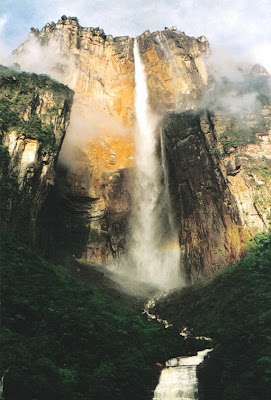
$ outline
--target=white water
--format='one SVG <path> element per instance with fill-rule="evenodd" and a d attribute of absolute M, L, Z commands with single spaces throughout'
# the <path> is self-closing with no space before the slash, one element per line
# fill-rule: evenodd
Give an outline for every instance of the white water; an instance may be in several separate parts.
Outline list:
<path fill-rule="evenodd" d="M 173 56 L 171 48 L 170 48 L 167 40 L 161 31 L 157 35 L 157 40 L 168 62 L 171 78 L 172 76 L 173 85 L 175 92 L 175 110 L 179 110 L 181 103 L 180 89 L 176 84 L 175 76 L 181 76 L 182 72 L 180 68 L 176 62 L 176 57 Z"/>
<path fill-rule="evenodd" d="M 205 357 L 213 349 L 206 349 L 198 352 L 196 356 L 175 358 L 167 361 L 166 366 L 162 371 L 159 382 L 155 390 L 153 400 L 194 400 L 198 399 L 198 389 L 197 366 L 203 362 Z"/>
<path fill-rule="evenodd" d="M 166 367 L 162 370 L 158 384 L 154 392 L 153 400 L 194 400 L 198 399 L 198 389 L 197 366 L 202 363 L 205 357 L 212 349 L 208 349 L 198 352 L 196 356 L 186 357 L 180 357 L 171 359 L 166 362 Z M 169 293 L 165 292 L 158 296 L 150 299 L 146 303 L 143 310 L 143 314 L 146 314 L 149 320 L 155 319 L 167 328 L 173 325 L 166 320 L 161 318 L 152 311 L 155 307 L 155 302 L 165 296 Z M 186 339 L 193 337 L 198 340 L 204 340 L 212 342 L 212 339 L 208 337 L 198 336 L 193 336 L 192 332 L 190 332 L 188 328 L 184 328 L 179 334 Z"/>
<path fill-rule="evenodd" d="M 133 267 L 133 271 L 137 279 L 164 289 L 180 286 L 183 282 L 180 270 L 180 250 L 178 237 L 173 228 L 173 218 L 169 201 L 168 189 L 165 190 L 162 184 L 163 180 L 167 184 L 168 179 L 165 174 L 165 159 L 162 167 L 157 156 L 157 120 L 151 112 L 148 100 L 148 88 L 144 65 L 141 59 L 138 44 L 135 39 L 134 46 L 135 72 L 135 106 L 136 128 L 135 142 L 136 148 L 135 153 L 135 173 L 134 188 L 132 197 L 133 207 L 131 222 L 131 238 L 128 251 L 128 261 Z"/>
<path fill-rule="evenodd" d="M 158 316 L 152 313 L 151 311 L 155 306 L 156 301 L 162 298 L 162 297 L 166 297 L 168 294 L 169 293 L 166 292 L 162 293 L 158 296 L 151 298 L 145 303 L 142 314 L 146 314 L 148 319 L 151 320 L 156 320 L 167 328 L 173 325 L 166 320 L 158 317 Z"/>

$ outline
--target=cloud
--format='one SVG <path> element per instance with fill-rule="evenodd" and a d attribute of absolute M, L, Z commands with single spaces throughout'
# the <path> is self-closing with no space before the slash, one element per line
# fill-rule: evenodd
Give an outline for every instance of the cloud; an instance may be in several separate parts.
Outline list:
<path fill-rule="evenodd" d="M 4 28 L 7 22 L 7 17 L 8 16 L 4 15 L 0 17 L 0 35 L 4 34 L 3 33 Z"/>
<path fill-rule="evenodd" d="M 268 52 L 265 56 L 265 52 L 269 49 L 264 45 L 259 45 L 251 50 L 251 53 L 241 54 L 235 54 L 226 47 L 220 46 L 215 46 L 212 50 L 212 54 L 205 60 L 206 62 L 210 80 L 210 84 L 207 91 L 205 91 L 200 103 L 200 107 L 207 108 L 215 111 L 220 108 L 229 113 L 241 117 L 247 114 L 254 113 L 259 113 L 261 108 L 261 103 L 258 96 L 266 96 L 271 97 L 271 92 L 270 79 L 266 76 L 258 74 L 252 67 L 256 64 L 268 64 Z"/>
<path fill-rule="evenodd" d="M 100 26 L 113 35 L 128 35 L 137 36 L 147 29 L 154 30 L 161 30 L 166 26 L 177 25 L 181 30 L 185 31 L 190 35 L 207 35 L 212 42 L 228 45 L 232 44 L 239 48 L 264 37 L 269 38 L 271 33 L 269 20 L 270 14 L 270 4 L 265 0 L 260 0 L 256 3 L 251 0 L 184 0 L 180 2 L 176 0 L 124 0 L 117 1 L 99 0 L 91 2 L 87 0 L 59 0 L 56 6 L 54 1 L 50 0 L 42 1 L 45 14 L 40 12 L 40 0 L 34 0 L 37 17 L 44 20 L 44 15 L 50 20 L 54 20 L 63 14 L 76 15 L 82 24 L 87 26 L 91 25 Z"/>
<path fill-rule="evenodd" d="M 11 44 L 10 37 L 16 41 L 33 26 L 40 28 L 47 22 L 55 21 L 64 14 L 78 17 L 82 26 L 99 26 L 104 29 L 106 33 L 116 36 L 125 35 L 136 36 L 148 29 L 152 31 L 160 30 L 167 26 L 176 25 L 181 31 L 185 31 L 188 35 L 197 36 L 203 35 L 207 36 L 212 45 L 221 45 L 231 48 L 237 53 L 247 54 L 258 45 L 270 41 L 271 33 L 270 19 L 271 15 L 271 9 L 269 0 L 219 0 L 120 0 L 96 0 L 92 1 L 86 0 L 32 0 L 1 0 L 1 7 L 12 23 L 7 28 L 7 40 Z M 16 42 L 14 48 L 20 43 Z"/>
<path fill-rule="evenodd" d="M 68 16 L 78 16 L 81 26 L 99 26 L 104 29 L 106 34 L 136 36 L 148 29 L 152 31 L 161 30 L 166 26 L 176 25 L 180 30 L 191 36 L 199 36 L 203 34 L 209 39 L 213 53 L 209 61 L 209 69 L 218 81 L 225 77 L 238 85 L 243 79 L 240 67 L 250 69 L 245 65 L 259 63 L 263 65 L 271 72 L 271 26 L 270 22 L 271 10 L 269 0 L 258 0 L 257 4 L 252 0 L 140 0 L 86 0 L 23 0 L 1 0 L 1 10 L 4 14 L 0 18 L 0 56 L 7 51 L 2 43 L 9 43 L 11 48 L 15 48 L 26 38 L 31 26 L 41 29 L 47 22 L 56 21 L 64 14 Z M 24 58 L 24 69 L 40 72 L 46 72 L 55 78 L 60 79 L 56 74 L 55 64 L 65 63 L 62 59 L 57 60 L 49 47 L 44 55 L 38 44 L 32 41 L 31 58 Z M 223 101 L 230 107 L 231 103 L 238 109 L 242 108 L 242 103 L 234 92 L 230 91 Z M 252 104 L 255 98 L 255 94 L 249 94 L 245 100 L 248 104 Z"/>
<path fill-rule="evenodd" d="M 7 54 L 8 54 L 8 51 L 5 45 L 4 40 L 4 30 L 7 23 L 8 19 L 6 15 L 2 15 L 1 17 L 0 15 L 0 63 L 5 63 Z"/>
<path fill-rule="evenodd" d="M 49 42 L 46 46 L 42 46 L 39 40 L 32 34 L 29 39 L 14 55 L 10 57 L 11 60 L 19 64 L 22 70 L 30 72 L 34 72 L 40 74 L 48 74 L 48 75 L 62 83 L 64 83 L 65 79 L 63 72 L 65 68 L 67 61 L 55 48 L 53 43 Z"/>
<path fill-rule="evenodd" d="M 245 56 L 248 61 L 252 60 L 256 63 L 258 63 L 266 67 L 270 74 L 271 72 L 271 45 L 270 41 L 265 41 L 267 42 L 261 42 L 251 47 L 250 48 L 245 55 Z"/>

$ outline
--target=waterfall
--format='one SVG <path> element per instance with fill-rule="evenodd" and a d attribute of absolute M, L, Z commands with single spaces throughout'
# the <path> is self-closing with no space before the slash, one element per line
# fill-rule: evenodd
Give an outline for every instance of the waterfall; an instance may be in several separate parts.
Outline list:
<path fill-rule="evenodd" d="M 144 64 L 141 59 L 138 42 L 135 38 L 134 45 L 135 79 L 135 158 L 133 188 L 131 192 L 132 204 L 131 217 L 129 223 L 129 234 L 126 254 L 119 259 L 115 259 L 107 265 L 107 271 L 113 274 L 113 278 L 128 290 L 135 293 L 144 292 L 155 289 L 166 290 L 186 285 L 181 268 L 179 239 L 171 206 L 169 188 L 169 178 L 167 168 L 165 147 L 162 133 L 158 128 L 159 118 L 152 113 L 149 103 L 147 80 Z M 161 161 L 158 155 L 159 145 L 161 152 Z"/>
<path fill-rule="evenodd" d="M 162 166 L 164 178 L 165 196 L 166 202 L 168 206 L 168 214 L 171 231 L 173 234 L 173 232 L 177 233 L 176 231 L 176 227 L 173 216 L 173 212 L 170 195 L 169 186 L 169 177 L 167 165 L 166 154 L 164 141 L 162 129 L 160 131 L 160 136 L 161 154 Z"/>
<path fill-rule="evenodd" d="M 167 361 L 166 366 L 162 371 L 159 382 L 155 390 L 153 400 L 198 400 L 198 389 L 197 366 L 202 363 L 205 357 L 213 349 L 206 349 L 198 352 L 196 356 L 175 358 Z"/>
<path fill-rule="evenodd" d="M 162 167 L 157 156 L 157 120 L 151 112 L 148 100 L 148 91 L 147 80 L 144 65 L 141 59 L 137 39 L 134 43 L 135 77 L 135 116 L 136 120 L 135 151 L 135 170 L 134 189 L 132 195 L 132 202 L 133 206 L 131 222 L 131 237 L 128 252 L 128 258 L 133 267 L 138 279 L 164 289 L 175 287 L 183 283 L 180 271 L 180 248 L 177 234 L 173 228 L 173 219 L 171 207 L 169 201 L 168 189 L 161 182 L 168 184 L 168 179 L 165 173 L 165 158 L 162 142 Z"/>
<path fill-rule="evenodd" d="M 157 37 L 156 37 L 162 51 L 168 62 L 170 73 L 172 80 L 175 93 L 175 110 L 179 110 L 181 103 L 180 89 L 176 84 L 175 76 L 182 76 L 182 72 L 180 68 L 176 62 L 176 58 L 173 56 L 172 51 L 169 46 L 168 42 L 166 38 L 163 34 L 162 32 L 158 32 Z"/>

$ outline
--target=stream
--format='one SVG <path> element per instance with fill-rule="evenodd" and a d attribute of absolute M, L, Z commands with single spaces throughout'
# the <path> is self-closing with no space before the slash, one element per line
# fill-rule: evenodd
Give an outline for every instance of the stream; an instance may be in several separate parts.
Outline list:
<path fill-rule="evenodd" d="M 153 400 L 194 400 L 198 399 L 198 389 L 197 366 L 203 362 L 205 357 L 213 349 L 205 349 L 207 350 L 199 351 L 196 356 L 174 358 L 166 362 L 166 367 L 162 370 L 159 382 L 154 392 Z"/>
<path fill-rule="evenodd" d="M 155 389 L 153 400 L 198 400 L 198 385 L 197 368 L 204 360 L 208 353 L 214 349 L 206 349 L 201 351 L 200 351 L 194 356 L 177 357 L 167 361 L 161 373 L 158 385 Z M 160 323 L 161 323 L 167 328 L 172 325 L 166 320 L 160 318 L 150 311 L 156 306 L 154 301 L 166 296 L 166 292 L 157 298 L 152 298 L 147 301 L 144 307 L 143 312 L 150 320 L 155 319 Z M 185 338 L 192 333 L 185 327 L 179 334 Z M 212 342 L 211 338 L 200 336 L 196 336 L 195 339 L 203 339 Z"/>

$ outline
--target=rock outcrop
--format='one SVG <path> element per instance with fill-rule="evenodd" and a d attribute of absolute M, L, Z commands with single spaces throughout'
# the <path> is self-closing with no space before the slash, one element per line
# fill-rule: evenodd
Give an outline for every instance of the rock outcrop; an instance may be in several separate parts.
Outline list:
<path fill-rule="evenodd" d="M 0 124 L 1 150 L 1 231 L 7 231 L 11 234 L 41 249 L 44 232 L 43 228 L 42 215 L 47 197 L 54 182 L 56 160 L 61 147 L 65 132 L 68 126 L 73 94 L 69 88 L 52 80 L 46 76 L 38 76 L 33 74 L 19 73 L 1 66 L 0 75 L 0 107 L 1 111 Z"/>
<path fill-rule="evenodd" d="M 220 114 L 212 116 L 212 122 L 217 139 L 217 149 L 219 149 L 221 164 L 221 169 L 237 204 L 244 232 L 247 238 L 252 237 L 256 234 L 269 229 L 269 218 L 271 211 L 271 127 L 270 123 L 271 103 L 263 107 L 264 113 L 264 125 L 260 127 L 256 126 L 255 133 L 252 143 L 244 144 L 235 146 L 225 147 L 225 132 L 229 132 L 229 127 L 225 126 Z"/>
<path fill-rule="evenodd" d="M 267 230 L 270 222 L 269 218 L 271 210 L 270 206 L 271 202 L 271 99 L 271 79 L 265 68 L 256 64 L 244 77 L 243 82 L 235 85 L 235 98 L 233 98 L 233 106 L 244 103 L 239 111 L 230 113 L 224 108 L 216 108 L 211 118 L 213 127 L 217 140 L 217 144 L 214 150 L 221 160 L 221 168 L 237 204 L 246 238 L 253 236 L 260 231 Z M 232 91 L 232 84 L 228 84 L 229 88 Z M 249 104 L 253 98 L 253 107 Z"/>

